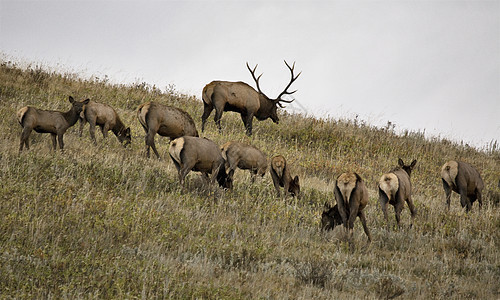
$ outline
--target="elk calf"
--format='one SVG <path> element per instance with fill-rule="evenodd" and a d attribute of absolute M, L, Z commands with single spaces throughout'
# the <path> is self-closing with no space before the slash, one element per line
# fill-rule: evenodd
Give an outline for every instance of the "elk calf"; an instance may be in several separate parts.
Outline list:
<path fill-rule="evenodd" d="M 350 237 L 352 234 L 355 220 L 358 216 L 370 243 L 371 239 L 371 236 L 366 223 L 366 219 L 363 210 L 368 203 L 368 191 L 361 177 L 356 173 L 347 172 L 340 175 L 337 179 L 335 184 L 334 193 L 337 204 L 332 211 L 324 211 L 322 219 L 323 228 L 328 229 L 333 229 L 339 222 L 339 216 L 342 223 L 349 232 Z M 337 206 L 338 214 L 334 211 Z"/>
<path fill-rule="evenodd" d="M 30 106 L 26 106 L 18 110 L 17 114 L 17 118 L 20 124 L 23 128 L 20 139 L 20 145 L 19 152 L 22 152 L 24 144 L 28 150 L 29 148 L 29 137 L 32 130 L 34 130 L 39 133 L 51 133 L 53 149 L 56 150 L 57 144 L 58 141 L 61 151 L 64 147 L 63 136 L 67 129 L 76 123 L 83 108 L 83 106 L 89 103 L 89 99 L 82 101 L 76 101 L 69 95 L 69 101 L 72 105 L 69 111 L 65 112 L 49 110 L 42 110 Z"/>
<path fill-rule="evenodd" d="M 225 159 L 229 168 L 228 177 L 230 182 L 230 186 L 232 189 L 232 182 L 234 173 L 237 167 L 244 170 L 250 170 L 252 174 L 252 182 L 254 182 L 256 175 L 264 176 L 267 169 L 267 159 L 263 152 L 256 148 L 256 147 L 238 142 L 228 142 L 221 147 L 221 149 L 223 158 Z"/>
<path fill-rule="evenodd" d="M 280 186 L 284 187 L 285 195 L 297 196 L 298 198 L 300 191 L 299 179 L 297 175 L 292 179 L 286 160 L 282 155 L 276 155 L 271 160 L 271 164 L 270 171 L 273 181 L 273 183 L 279 198 L 280 194 Z"/>
<path fill-rule="evenodd" d="M 446 196 L 446 200 L 448 211 L 450 207 L 451 192 L 453 191 L 459 194 L 462 207 L 466 207 L 466 212 L 470 211 L 475 200 L 478 200 L 480 209 L 482 206 L 482 190 L 484 187 L 484 183 L 478 171 L 471 165 L 467 163 L 459 161 L 452 161 L 445 162 L 441 170 L 442 181 Z"/>
<path fill-rule="evenodd" d="M 322 230 L 333 230 L 336 226 L 344 224 L 343 223 L 343 221 L 338 209 L 338 205 L 336 203 L 332 208 L 329 203 L 325 203 L 323 212 L 322 213 L 321 226 Z"/>
<path fill-rule="evenodd" d="M 157 158 L 160 158 L 154 142 L 154 138 L 157 133 L 161 136 L 169 137 L 172 140 L 184 136 L 193 136 L 198 137 L 198 133 L 194 121 L 188 113 L 181 109 L 170 106 L 163 105 L 153 102 L 149 102 L 139 106 L 137 112 L 137 116 L 140 123 L 143 127 L 146 133 L 145 141 L 146 147 L 146 154 L 148 158 L 150 155 L 150 148 L 152 148 Z"/>
<path fill-rule="evenodd" d="M 209 139 L 189 136 L 184 136 L 171 141 L 169 150 L 169 154 L 178 172 L 179 179 L 181 185 L 184 185 L 184 180 L 186 176 L 191 170 L 201 172 L 205 178 L 208 178 L 208 174 L 211 174 L 211 180 L 212 184 L 216 178 L 221 187 L 228 188 L 227 174 L 225 168 L 225 161 L 222 156 L 218 145 Z"/>
<path fill-rule="evenodd" d="M 110 129 L 113 132 L 119 141 L 121 143 L 126 146 L 131 143 L 131 134 L 130 127 L 125 126 L 116 112 L 112 107 L 106 104 L 90 101 L 84 108 L 80 118 L 80 135 L 81 137 L 85 123 L 89 122 L 89 132 L 94 144 L 97 144 L 95 134 L 96 125 L 100 126 L 103 138 L 107 138 L 107 134 Z"/>
<path fill-rule="evenodd" d="M 405 165 L 401 158 L 398 161 L 399 166 L 394 169 L 390 172 L 381 176 L 379 183 L 379 200 L 387 225 L 388 230 L 389 228 L 389 224 L 388 220 L 387 207 L 388 203 L 394 206 L 396 220 L 399 228 L 400 226 L 400 215 L 406 201 L 410 210 L 412 221 L 412 225 L 416 212 L 411 197 L 411 184 L 410 177 L 412 169 L 415 167 L 417 160 L 413 160 L 410 165 Z"/>

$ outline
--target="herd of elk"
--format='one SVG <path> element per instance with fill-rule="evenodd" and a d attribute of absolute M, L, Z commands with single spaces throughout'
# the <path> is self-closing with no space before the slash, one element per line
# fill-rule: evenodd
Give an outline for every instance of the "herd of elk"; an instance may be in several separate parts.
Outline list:
<path fill-rule="evenodd" d="M 222 131 L 220 120 L 224 111 L 232 111 L 240 114 L 248 136 L 252 135 L 252 123 L 254 115 L 260 121 L 270 118 L 274 123 L 278 124 L 279 120 L 277 113 L 277 106 L 284 107 L 281 103 L 290 103 L 294 100 L 286 100 L 281 97 L 295 93 L 296 91 L 289 92 L 288 90 L 292 83 L 299 77 L 301 73 L 294 75 L 294 70 L 295 62 L 291 67 L 285 60 L 285 63 L 291 73 L 291 80 L 285 88 L 276 99 L 272 99 L 266 96 L 260 88 L 259 81 L 262 74 L 257 77 L 255 75 L 257 64 L 252 71 L 247 62 L 247 67 L 256 83 L 257 90 L 243 82 L 213 81 L 203 88 L 202 97 L 204 107 L 204 111 L 202 117 L 202 133 L 204 130 L 206 121 L 215 107 L 215 115 L 214 120 L 220 132 Z"/>
<path fill-rule="evenodd" d="M 153 139 L 157 133 L 170 138 L 169 154 L 178 172 L 180 184 L 184 186 L 186 175 L 191 171 L 198 171 L 211 183 L 217 182 L 221 188 L 232 189 L 234 173 L 237 168 L 248 170 L 252 173 L 252 183 L 257 175 L 264 176 L 268 167 L 276 192 L 280 196 L 280 187 L 284 187 L 284 195 L 299 198 L 300 188 L 298 175 L 292 178 L 285 156 L 279 155 L 274 156 L 269 165 L 265 154 L 255 146 L 234 141 L 228 142 L 221 147 L 209 139 L 199 137 L 194 121 L 188 113 L 178 108 L 148 101 L 137 108 L 137 118 L 145 131 L 146 156 L 150 157 L 150 147 L 158 158 L 160 158 Z M 100 126 L 104 139 L 110 129 L 124 146 L 131 144 L 131 134 L 130 127 L 126 127 L 114 109 L 109 105 L 88 100 L 76 101 L 70 96 L 71 109 L 66 112 L 39 109 L 29 106 L 22 107 L 17 113 L 17 119 L 22 127 L 19 152 L 22 152 L 24 145 L 29 150 L 29 137 L 32 130 L 41 133 L 51 133 L 54 151 L 59 141 L 59 149 L 64 149 L 63 134 L 80 119 L 80 137 L 86 122 L 90 125 L 89 131 L 92 140 L 96 145 L 95 126 Z M 223 111 L 234 111 L 240 113 L 248 136 L 252 134 L 252 117 L 262 120 L 269 118 L 278 123 L 277 108 L 294 100 L 284 100 L 282 96 L 296 93 L 287 91 L 301 73 L 294 75 L 295 62 L 291 67 L 285 60 L 286 65 L 291 73 L 291 80 L 276 99 L 270 99 L 260 89 L 259 80 L 262 75 L 255 77 L 256 65 L 252 70 L 247 62 L 247 66 L 256 84 L 257 90 L 242 82 L 214 81 L 204 87 L 202 97 L 204 108 L 202 119 L 202 133 L 207 119 L 214 107 L 216 111 L 214 119 L 220 133 L 221 129 L 220 121 Z M 327 202 L 321 218 L 321 228 L 326 231 L 342 224 L 352 237 L 355 219 L 359 218 L 370 243 L 371 237 L 363 210 L 368 205 L 368 190 L 363 180 L 357 173 L 347 172 L 337 177 L 334 188 L 334 196 L 336 203 L 333 207 Z M 408 166 L 399 158 L 398 166 L 389 172 L 382 175 L 378 183 L 379 202 L 389 230 L 389 223 L 387 209 L 388 204 L 394 205 L 397 226 L 400 227 L 400 215 L 406 201 L 411 214 L 411 225 L 413 225 L 416 212 L 411 195 L 411 173 L 418 161 L 414 160 Z M 478 171 L 468 163 L 453 160 L 445 163 L 440 170 L 448 210 L 452 191 L 459 193 L 461 206 L 469 213 L 473 203 L 477 200 L 481 209 L 484 183 Z"/>

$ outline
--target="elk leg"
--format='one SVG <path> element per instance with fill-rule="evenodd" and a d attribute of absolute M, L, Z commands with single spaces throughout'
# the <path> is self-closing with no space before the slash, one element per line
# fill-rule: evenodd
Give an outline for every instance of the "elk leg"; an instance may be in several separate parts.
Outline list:
<path fill-rule="evenodd" d="M 445 192 L 446 198 L 446 202 L 448 210 L 450 209 L 451 192 L 452 192 L 450 187 L 447 182 L 443 179 L 442 181 L 444 190 Z"/>
<path fill-rule="evenodd" d="M 64 148 L 63 135 L 62 133 L 57 135 L 58 139 L 59 146 L 62 151 Z"/>
<path fill-rule="evenodd" d="M 96 123 L 92 121 L 89 121 L 89 133 L 93 142 L 94 142 L 94 145 L 97 145 L 96 136 L 95 138 L 95 133 Z"/>
<path fill-rule="evenodd" d="M 81 117 L 80 115 L 79 120 L 80 127 L 79 130 L 79 136 L 82 137 L 83 130 L 86 122 L 86 119 Z"/>
<path fill-rule="evenodd" d="M 213 184 L 217 178 L 217 176 L 219 172 L 220 168 L 225 168 L 224 163 L 222 163 L 218 165 L 214 164 L 212 170 L 211 169 L 210 183 Z M 206 174 L 206 178 L 208 179 L 208 174 L 204 173 Z"/>
<path fill-rule="evenodd" d="M 229 183 L 231 189 L 233 186 L 233 178 L 235 170 L 232 168 L 231 168 L 228 173 L 227 177 L 230 184 Z"/>
<path fill-rule="evenodd" d="M 160 157 L 155 145 L 154 140 L 154 138 L 156 134 L 157 133 L 150 128 L 146 136 L 146 149 L 148 159 L 149 157 L 149 148 L 151 148 L 159 160 Z"/>
<path fill-rule="evenodd" d="M 31 133 L 31 128 L 25 127 L 24 127 L 21 134 L 20 141 L 20 146 L 19 151 L 20 153 L 23 149 L 23 145 L 26 145 L 26 149 L 29 149 L 29 145 L 28 140 Z"/>
<path fill-rule="evenodd" d="M 412 227 L 414 220 L 414 219 L 416 215 L 416 210 L 412 201 L 411 197 L 410 195 L 406 201 L 407 202 L 411 215 L 411 219 L 412 223 L 411 223 L 410 227 Z"/>
<path fill-rule="evenodd" d="M 109 123 L 105 123 L 101 128 L 102 134 L 104 139 L 107 139 L 109 128 Z"/>
<path fill-rule="evenodd" d="M 52 148 L 55 152 L 57 148 L 57 143 L 56 139 L 57 135 L 55 134 L 53 134 L 51 133 L 52 144 Z"/>
<path fill-rule="evenodd" d="M 245 123 L 246 131 L 247 136 L 251 136 L 252 134 L 252 128 L 253 114 L 249 113 L 246 117 L 246 122 L 243 123 Z"/>
<path fill-rule="evenodd" d="M 398 200 L 396 204 L 394 205 L 395 215 L 396 220 L 398 228 L 400 228 L 400 218 L 403 207 L 404 202 Z"/>
<path fill-rule="evenodd" d="M 358 216 L 359 208 L 359 204 L 355 202 L 357 201 L 352 201 L 350 204 L 348 224 L 349 231 L 351 235 L 354 227 L 354 222 L 357 216 Z"/>
<path fill-rule="evenodd" d="M 280 197 L 280 191 L 279 178 L 277 174 L 276 174 L 274 170 L 272 170 L 270 171 L 273 182 L 273 184 L 276 190 L 278 197 Z M 286 189 L 285 192 L 286 194 Z"/>
<path fill-rule="evenodd" d="M 257 170 L 253 170 L 252 172 L 251 170 L 251 183 L 253 184 L 255 182 L 257 175 Z"/>
<path fill-rule="evenodd" d="M 183 186 L 184 186 L 184 180 L 187 175 L 191 170 L 192 169 L 188 166 L 184 165 L 180 170 L 179 175 L 180 184 Z"/>
<path fill-rule="evenodd" d="M 480 191 L 476 188 L 475 194 L 476 192 L 476 197 L 479 203 L 479 209 L 483 208 L 482 207 L 482 196 Z"/>
<path fill-rule="evenodd" d="M 215 109 L 216 110 L 214 118 L 214 122 L 215 122 L 220 133 L 222 132 L 221 123 L 221 119 L 223 111 L 223 108 L 220 108 L 216 106 Z"/>
<path fill-rule="evenodd" d="M 205 102 L 203 102 L 204 104 L 204 111 L 202 117 L 202 132 L 203 132 L 205 127 L 206 121 L 210 115 L 213 109 L 213 105 L 210 105 Z"/>
<path fill-rule="evenodd" d="M 348 214 L 346 206 L 347 203 L 344 202 L 344 198 L 339 189 L 337 186 L 337 182 L 335 182 L 334 194 L 336 199 L 339 213 L 342 219 L 342 222 L 345 228 L 347 228 L 348 217 L 347 214 Z"/>
<path fill-rule="evenodd" d="M 461 189 L 460 190 L 460 197 L 461 205 L 462 207 L 466 207 L 466 212 L 469 212 L 471 208 L 471 203 L 467 195 L 467 192 L 465 188 Z"/>
<path fill-rule="evenodd" d="M 29 149 L 29 134 L 28 137 L 25 141 L 25 146 L 28 151 Z"/>
<path fill-rule="evenodd" d="M 358 215 L 362 224 L 364 231 L 368 238 L 368 242 L 371 242 L 371 235 L 367 226 L 366 218 L 363 212 L 364 211 L 359 211 Z"/>

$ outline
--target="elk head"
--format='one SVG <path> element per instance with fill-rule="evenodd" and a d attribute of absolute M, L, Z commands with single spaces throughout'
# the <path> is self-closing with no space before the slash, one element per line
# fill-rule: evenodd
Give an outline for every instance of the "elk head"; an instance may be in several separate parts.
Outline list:
<path fill-rule="evenodd" d="M 283 91 L 280 93 L 276 99 L 272 99 L 266 96 L 262 91 L 259 84 L 259 80 L 263 74 L 262 72 L 258 77 L 255 76 L 255 72 L 258 65 L 258 63 L 252 70 L 247 61 L 247 67 L 256 83 L 257 88 L 260 97 L 264 99 L 264 101 L 261 101 L 261 105 L 265 104 L 255 115 L 256 118 L 260 120 L 264 120 L 270 117 L 274 123 L 279 124 L 279 119 L 277 113 L 277 106 L 284 108 L 283 103 L 290 103 L 295 100 L 286 100 L 281 97 L 286 95 L 290 95 L 296 92 L 297 90 L 290 92 L 288 90 L 293 82 L 300 76 L 301 72 L 295 76 L 294 73 L 295 61 L 291 67 L 286 61 L 284 61 L 291 73 L 291 77 L 290 81 Z"/>

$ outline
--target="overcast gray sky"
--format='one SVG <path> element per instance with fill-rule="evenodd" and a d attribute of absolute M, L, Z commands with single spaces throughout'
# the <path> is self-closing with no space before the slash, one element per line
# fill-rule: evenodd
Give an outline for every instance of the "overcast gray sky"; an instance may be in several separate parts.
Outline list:
<path fill-rule="evenodd" d="M 374 125 L 381 126 L 390 121 L 397 125 L 396 129 L 425 130 L 426 134 L 439 136 L 483 146 L 492 140 L 500 140 L 500 1 L 20 1 L 0 0 L 0 51 L 11 57 L 56 68 L 60 67 L 86 75 L 109 76 L 113 82 L 126 83 L 144 81 L 162 87 L 173 84 L 181 91 L 200 96 L 203 86 L 213 80 L 243 81 L 255 85 L 245 65 L 247 61 L 252 65 L 259 64 L 257 71 L 264 73 L 260 81 L 261 88 L 269 97 L 276 97 L 289 81 L 290 73 L 282 61 L 296 62 L 296 70 L 304 72 L 290 89 L 299 89 L 294 98 L 310 113 L 319 117 L 352 118 L 356 115 Z"/>

